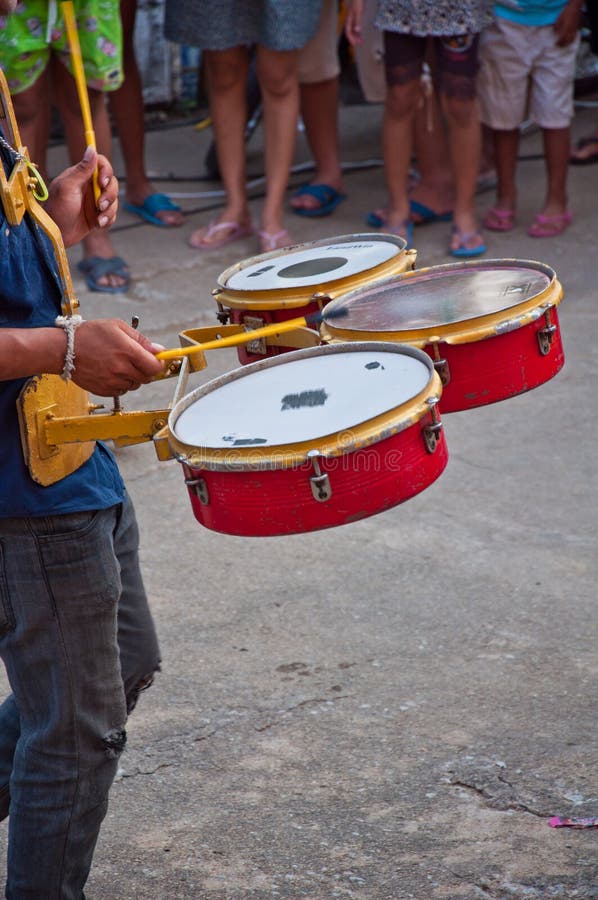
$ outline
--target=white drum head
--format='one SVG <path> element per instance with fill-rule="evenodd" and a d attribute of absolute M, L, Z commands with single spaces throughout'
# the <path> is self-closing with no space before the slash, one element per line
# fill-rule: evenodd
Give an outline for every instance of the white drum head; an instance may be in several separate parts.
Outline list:
<path fill-rule="evenodd" d="M 549 286 L 556 275 L 549 267 L 517 260 L 501 260 L 433 267 L 382 283 L 369 289 L 357 290 L 328 304 L 324 310 L 324 322 L 328 313 L 340 309 L 346 310 L 347 315 L 337 320 L 331 318 L 330 325 L 333 330 L 337 322 L 342 331 L 386 332 L 415 330 L 432 326 L 448 325 L 512 309 L 536 296 L 540 296 Z"/>
<path fill-rule="evenodd" d="M 350 432 L 351 428 L 402 405 L 422 392 L 431 381 L 431 365 L 421 353 L 393 344 L 373 344 L 371 349 L 362 349 L 366 344 L 321 348 L 291 353 L 280 362 L 280 357 L 243 368 L 211 382 L 180 403 L 186 407 L 177 417 L 177 408 L 173 411 L 171 427 L 176 438 L 185 444 L 197 447 L 228 449 L 253 447 L 263 448 L 312 440 L 341 432 Z"/>
<path fill-rule="evenodd" d="M 371 270 L 399 255 L 406 247 L 405 240 L 387 235 L 381 236 L 358 235 L 300 245 L 288 249 L 251 258 L 239 264 L 229 276 L 226 271 L 218 282 L 226 289 L 244 291 L 286 290 L 307 287 L 319 286 Z"/>

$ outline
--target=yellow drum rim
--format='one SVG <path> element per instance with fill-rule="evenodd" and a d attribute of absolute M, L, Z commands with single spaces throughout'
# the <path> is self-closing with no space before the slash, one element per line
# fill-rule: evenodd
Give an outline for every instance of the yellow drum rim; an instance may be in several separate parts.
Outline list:
<path fill-rule="evenodd" d="M 246 259 L 229 267 L 219 276 L 216 287 L 212 294 L 216 302 L 225 307 L 250 311 L 254 310 L 273 311 L 281 309 L 292 309 L 304 306 L 311 301 L 318 302 L 318 293 L 332 299 L 369 284 L 374 280 L 380 280 L 409 271 L 415 266 L 417 251 L 399 245 L 405 241 L 395 235 L 369 234 L 345 235 L 335 238 L 313 242 L 309 246 L 329 245 L 332 240 L 343 242 L 363 240 L 374 241 L 396 241 L 400 251 L 390 259 L 361 273 L 313 285 L 286 289 L 278 288 L 258 292 L 231 289 L 227 287 L 227 283 L 234 275 L 245 267 Z M 298 247 L 308 247 L 307 243 L 262 254 L 264 261 L 278 257 Z"/>
<path fill-rule="evenodd" d="M 363 331 L 343 329 L 337 322 L 343 322 L 342 318 L 335 319 L 333 323 L 323 322 L 320 329 L 323 341 L 332 344 L 339 342 L 372 341 L 395 342 L 421 348 L 426 345 L 436 343 L 459 344 L 472 343 L 523 327 L 543 315 L 548 309 L 558 306 L 563 296 L 563 290 L 554 270 L 546 264 L 530 260 L 508 259 L 490 260 L 427 267 L 402 275 L 401 281 L 431 272 L 452 271 L 465 268 L 478 268 L 482 265 L 499 265 L 502 269 L 514 264 L 538 270 L 550 275 L 550 281 L 544 291 L 527 300 L 506 309 L 444 325 L 435 324 L 417 329 L 405 329 L 394 331 Z M 377 288 L 383 287 L 390 279 L 375 284 Z M 351 297 L 347 293 L 342 299 L 345 303 Z"/>
<path fill-rule="evenodd" d="M 426 366 L 430 376 L 426 387 L 412 398 L 374 417 L 349 428 L 306 441 L 275 445 L 260 449 L 255 447 L 225 448 L 200 447 L 181 441 L 174 432 L 178 416 L 201 396 L 223 384 L 240 377 L 249 377 L 252 371 L 284 364 L 299 356 L 320 355 L 324 348 L 320 347 L 297 351 L 247 365 L 200 387 L 182 399 L 172 411 L 168 423 L 168 441 L 174 457 L 192 467 L 218 471 L 241 471 L 283 469 L 308 462 L 308 452 L 316 450 L 323 457 L 336 457 L 366 448 L 406 429 L 420 420 L 439 401 L 442 391 L 442 383 L 429 357 L 416 348 L 385 342 L 366 342 L 362 344 L 351 343 L 352 350 L 377 352 L 393 350 L 416 358 Z M 326 348 L 326 352 L 346 352 L 347 347 L 340 344 Z"/>

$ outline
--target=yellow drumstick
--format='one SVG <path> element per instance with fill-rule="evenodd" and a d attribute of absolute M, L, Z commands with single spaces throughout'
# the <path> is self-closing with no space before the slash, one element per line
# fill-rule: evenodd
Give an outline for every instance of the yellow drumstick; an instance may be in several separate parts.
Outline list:
<path fill-rule="evenodd" d="M 321 323 L 324 314 L 322 310 L 305 316 L 290 319 L 219 339 L 181 348 L 167 349 L 156 354 L 156 358 L 162 360 L 173 359 L 191 355 L 196 352 L 237 346 L 254 340 L 259 339 L 293 330 L 300 327 L 309 327 Z M 347 310 L 341 309 L 327 313 L 327 318 L 334 318 L 343 316 L 347 314 Z"/>
<path fill-rule="evenodd" d="M 96 149 L 96 143 L 84 69 L 73 4 L 72 0 L 62 0 L 61 5 L 70 49 L 74 75 L 82 114 L 86 144 Z M 98 180 L 97 168 L 93 177 L 93 185 L 94 197 L 97 204 L 101 192 Z"/>

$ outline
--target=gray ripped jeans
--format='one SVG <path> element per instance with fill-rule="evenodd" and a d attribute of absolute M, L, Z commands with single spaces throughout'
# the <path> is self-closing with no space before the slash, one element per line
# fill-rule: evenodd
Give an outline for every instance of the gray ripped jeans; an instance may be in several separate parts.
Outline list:
<path fill-rule="evenodd" d="M 0 818 L 9 817 L 6 899 L 81 900 L 99 830 L 107 809 L 107 797 L 126 738 L 126 719 L 135 704 L 139 691 L 148 686 L 159 665 L 159 648 L 138 564 L 138 530 L 132 503 L 127 497 L 123 504 L 99 511 L 30 519 L 0 519 L 0 651 L 12 691 L 0 708 Z"/>

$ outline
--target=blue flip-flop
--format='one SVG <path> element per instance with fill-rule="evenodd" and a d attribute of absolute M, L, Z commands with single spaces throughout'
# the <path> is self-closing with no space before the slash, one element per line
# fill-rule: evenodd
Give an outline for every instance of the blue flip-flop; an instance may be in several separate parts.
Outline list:
<path fill-rule="evenodd" d="M 160 193 L 153 193 L 147 197 L 141 205 L 125 202 L 124 207 L 127 211 L 137 215 L 149 223 L 161 227 L 173 227 L 171 224 L 164 221 L 157 216 L 157 212 L 169 211 L 180 212 L 181 208 L 177 205 L 173 203 L 167 195 Z"/>
<path fill-rule="evenodd" d="M 437 222 L 444 222 L 451 221 L 454 213 L 450 210 L 443 213 L 437 213 L 431 208 L 415 200 L 410 200 L 410 206 L 411 214 L 419 216 L 421 220 L 414 223 L 420 225 Z"/>
<path fill-rule="evenodd" d="M 456 248 L 449 247 L 449 254 L 457 258 L 470 258 L 477 257 L 486 252 L 487 248 L 485 242 L 473 248 L 466 247 L 467 241 L 472 237 L 477 235 L 481 236 L 481 232 L 478 231 L 469 233 L 460 232 L 457 228 L 453 228 L 453 234 L 458 234 L 460 242 L 459 246 Z"/>
<path fill-rule="evenodd" d="M 346 195 L 338 191 L 329 185 L 325 184 L 305 184 L 292 194 L 292 198 L 304 196 L 310 196 L 316 199 L 320 205 L 313 208 L 308 208 L 302 207 L 298 208 L 291 205 L 291 209 L 295 214 L 306 217 L 323 217 L 331 214 L 342 201 L 346 199 Z"/>
<path fill-rule="evenodd" d="M 129 269 L 124 259 L 118 256 L 107 258 L 93 256 L 82 259 L 76 267 L 84 274 L 87 287 L 91 291 L 112 294 L 124 293 L 129 289 L 131 277 Z M 104 285 L 99 283 L 99 278 L 110 274 L 115 274 L 124 279 L 124 283 L 120 285 Z"/>
<path fill-rule="evenodd" d="M 386 224 L 386 219 L 380 216 L 377 212 L 373 211 L 368 213 L 365 219 L 365 223 L 370 227 L 375 228 L 383 228 Z"/>

